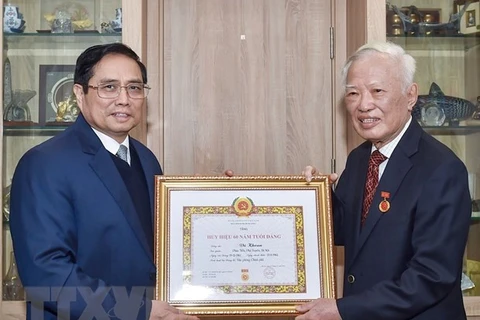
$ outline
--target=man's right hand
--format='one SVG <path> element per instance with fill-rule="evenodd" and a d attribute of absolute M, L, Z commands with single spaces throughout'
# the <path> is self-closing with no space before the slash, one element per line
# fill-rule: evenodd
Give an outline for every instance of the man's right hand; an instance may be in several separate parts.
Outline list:
<path fill-rule="evenodd" d="M 309 165 L 307 166 L 306 166 L 302 172 L 302 175 L 304 175 L 307 182 L 311 182 L 313 176 L 317 173 L 317 169 L 314 167 Z M 329 176 L 330 181 L 333 183 L 338 179 L 338 175 L 335 173 L 331 173 Z"/>
<path fill-rule="evenodd" d="M 178 309 L 170 305 L 166 301 L 152 300 L 152 306 L 149 320 L 199 320 L 199 317 L 187 315 Z"/>

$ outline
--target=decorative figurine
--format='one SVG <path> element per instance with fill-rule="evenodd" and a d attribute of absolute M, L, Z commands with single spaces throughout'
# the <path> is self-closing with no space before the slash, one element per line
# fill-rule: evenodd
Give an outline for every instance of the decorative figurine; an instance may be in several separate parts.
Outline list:
<path fill-rule="evenodd" d="M 108 22 L 102 22 L 101 25 L 101 32 L 104 33 L 117 33 L 122 32 L 122 8 L 116 8 L 115 11 L 115 19 Z"/>
<path fill-rule="evenodd" d="M 51 32 L 54 33 L 73 33 L 73 28 L 71 16 L 68 12 L 60 10 L 58 10 L 55 15 L 55 19 L 53 19 L 51 26 Z"/>
<path fill-rule="evenodd" d="M 58 103 L 58 107 L 57 109 L 55 121 L 58 122 L 74 122 L 78 116 L 80 112 L 80 110 L 77 104 L 76 100 L 76 96 L 72 93 L 67 99 Z"/>
<path fill-rule="evenodd" d="M 110 22 L 110 24 L 112 28 L 115 32 L 121 32 L 122 30 L 122 8 L 116 8 L 115 10 L 116 14 L 116 18 Z"/>
<path fill-rule="evenodd" d="M 437 84 L 433 81 L 428 95 L 419 95 L 417 102 L 412 112 L 412 116 L 417 120 L 421 121 L 424 125 L 431 126 L 441 126 L 446 122 L 448 122 L 450 126 L 459 126 L 459 121 L 471 118 L 474 114 L 476 107 L 473 103 L 465 99 L 445 95 Z"/>
<path fill-rule="evenodd" d="M 12 99 L 11 103 L 7 106 L 4 115 L 4 121 L 16 121 L 20 122 L 31 121 L 31 117 L 30 110 L 27 104 L 28 101 L 36 95 L 36 92 L 32 90 L 14 90 L 13 92 Z"/>

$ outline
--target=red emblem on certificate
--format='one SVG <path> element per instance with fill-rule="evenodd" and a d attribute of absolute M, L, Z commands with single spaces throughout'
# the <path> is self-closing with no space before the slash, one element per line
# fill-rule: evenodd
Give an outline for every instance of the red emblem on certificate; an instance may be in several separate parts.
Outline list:
<path fill-rule="evenodd" d="M 388 192 L 382 191 L 381 193 L 381 197 L 384 199 L 380 202 L 379 206 L 379 210 L 383 213 L 386 213 L 390 208 L 390 203 L 388 200 L 390 197 L 390 193 Z"/>
<path fill-rule="evenodd" d="M 253 213 L 254 213 L 255 209 L 253 202 L 250 198 L 246 197 L 238 197 L 233 201 L 232 206 L 234 213 L 238 216 L 248 216 Z"/>

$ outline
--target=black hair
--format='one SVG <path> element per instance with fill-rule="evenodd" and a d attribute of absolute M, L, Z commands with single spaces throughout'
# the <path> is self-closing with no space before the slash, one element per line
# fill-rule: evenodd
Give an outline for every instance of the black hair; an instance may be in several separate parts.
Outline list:
<path fill-rule="evenodd" d="M 140 60 L 139 56 L 127 45 L 120 43 L 108 43 L 110 44 L 95 45 L 88 48 L 77 58 L 74 76 L 74 83 L 82 86 L 85 93 L 88 93 L 88 83 L 94 74 L 94 69 L 101 59 L 110 54 L 117 54 L 126 56 L 136 61 L 141 71 L 143 83 L 147 84 L 147 73 L 145 65 Z"/>

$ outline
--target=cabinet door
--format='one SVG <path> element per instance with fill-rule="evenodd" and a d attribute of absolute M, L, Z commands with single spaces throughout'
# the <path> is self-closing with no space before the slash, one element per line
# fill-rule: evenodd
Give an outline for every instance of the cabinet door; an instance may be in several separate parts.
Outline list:
<path fill-rule="evenodd" d="M 330 172 L 332 155 L 332 97 L 330 46 L 330 1 L 318 0 L 293 1 L 259 0 L 165 0 L 163 33 L 164 95 L 163 141 L 149 141 L 149 145 L 164 143 L 164 156 L 163 163 L 166 174 L 222 174 L 225 169 L 232 169 L 239 174 L 299 174 L 307 163 L 315 163 L 322 172 Z"/>
<path fill-rule="evenodd" d="M 474 1 L 462 11 L 466 1 L 435 1 L 421 0 L 415 1 L 398 0 L 390 2 L 386 17 L 388 39 L 401 45 L 417 59 L 416 81 L 419 85 L 419 94 L 428 97 L 427 103 L 419 103 L 414 111 L 414 117 L 429 133 L 452 149 L 465 164 L 469 173 L 470 190 L 472 201 L 472 212 L 470 232 L 464 258 L 464 273 L 466 277 L 463 283 L 466 309 L 469 316 L 480 315 L 480 298 L 474 298 L 480 295 L 480 200 L 480 145 L 478 141 L 480 137 L 480 123 L 477 112 L 480 94 L 480 6 L 478 1 Z M 440 100 L 446 96 L 462 99 L 453 100 L 447 97 L 448 104 L 441 104 Z M 448 21 L 455 21 L 455 13 L 461 15 L 457 25 Z M 429 24 L 440 23 L 440 27 L 430 27 Z M 442 89 L 443 95 L 433 91 Z M 426 23 L 422 29 L 418 23 Z"/>
<path fill-rule="evenodd" d="M 15 280 L 15 272 L 9 228 L 9 188 L 15 168 L 19 160 L 27 150 L 61 132 L 73 122 L 78 114 L 78 109 L 72 91 L 74 66 L 78 55 L 90 45 L 122 41 L 122 30 L 117 12 L 122 6 L 122 0 L 91 0 L 74 2 L 61 0 L 18 0 L 13 3 L 4 1 L 4 33 L 1 41 L 3 45 L 3 69 L 2 73 L 3 93 L 2 97 L 3 107 L 1 112 L 3 120 L 0 124 L 1 139 L 0 144 L 1 153 L 2 211 L 3 225 L 0 246 L 2 252 L 1 275 L 3 280 L 0 319 L 20 319 L 25 317 L 25 312 L 23 291 Z M 123 29 L 123 35 L 128 31 L 136 35 L 142 31 L 129 26 Z M 138 2 L 137 6 L 142 7 L 142 2 Z M 129 21 L 134 20 L 129 13 Z"/>

